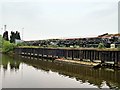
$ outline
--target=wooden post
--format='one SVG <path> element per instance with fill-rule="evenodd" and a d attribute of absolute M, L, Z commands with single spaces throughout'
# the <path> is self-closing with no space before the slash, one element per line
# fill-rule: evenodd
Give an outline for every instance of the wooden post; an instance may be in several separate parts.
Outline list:
<path fill-rule="evenodd" d="M 80 61 L 83 61 L 83 51 L 81 50 L 80 49 L 79 54 Z"/>
<path fill-rule="evenodd" d="M 118 53 L 116 52 L 114 52 L 114 66 L 117 67 L 118 67 L 118 61 L 117 57 Z"/>
<path fill-rule="evenodd" d="M 72 60 L 74 60 L 74 50 L 72 50 Z"/>
<path fill-rule="evenodd" d="M 101 51 L 101 62 L 102 64 L 105 63 L 104 58 L 104 53 L 105 52 Z"/>

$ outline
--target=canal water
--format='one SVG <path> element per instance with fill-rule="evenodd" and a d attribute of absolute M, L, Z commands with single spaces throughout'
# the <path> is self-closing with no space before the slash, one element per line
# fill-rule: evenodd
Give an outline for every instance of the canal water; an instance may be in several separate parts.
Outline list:
<path fill-rule="evenodd" d="M 1 78 L 0 76 L 0 81 L 2 80 L 2 88 L 109 88 L 113 89 L 113 88 L 117 89 L 118 87 L 120 90 L 120 70 L 116 70 L 104 68 L 94 69 L 90 67 L 78 65 L 64 63 L 56 62 L 52 60 L 40 59 L 33 58 L 20 56 L 13 57 L 5 56 L 7 55 L 2 55 L 0 67 L 0 72 Z"/>

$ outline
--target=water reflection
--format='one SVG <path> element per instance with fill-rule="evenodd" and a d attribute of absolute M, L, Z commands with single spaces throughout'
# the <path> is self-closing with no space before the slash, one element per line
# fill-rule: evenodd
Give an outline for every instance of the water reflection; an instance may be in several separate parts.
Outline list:
<path fill-rule="evenodd" d="M 120 71 L 116 70 L 106 69 L 102 68 L 98 69 L 95 69 L 88 67 L 78 65 L 74 65 L 63 63 L 56 62 L 51 60 L 39 60 L 35 59 L 31 58 L 33 59 L 28 59 L 28 57 L 20 57 L 20 55 L 18 59 L 18 56 L 13 58 L 11 58 L 7 56 L 3 56 L 2 61 L 2 66 L 4 70 L 5 71 L 9 69 L 11 70 L 9 71 L 12 71 L 17 72 L 20 68 L 21 63 L 26 63 L 24 64 L 34 67 L 37 71 L 41 70 L 48 73 L 49 75 L 49 72 L 55 72 L 59 74 L 61 76 L 70 78 L 75 79 L 75 80 L 80 82 L 80 84 L 88 83 L 93 86 L 91 87 L 97 86 L 99 88 L 103 88 L 105 86 L 112 89 L 115 88 L 117 89 L 118 87 L 120 90 L 120 80 L 119 75 L 120 77 Z"/>
<path fill-rule="evenodd" d="M 14 57 L 10 57 L 5 55 L 5 57 L 3 54 L 2 59 L 2 66 L 4 71 L 8 70 L 9 69 L 12 71 L 16 70 L 15 71 L 19 70 L 19 68 L 21 61 L 19 60 L 15 60 L 15 58 Z"/>

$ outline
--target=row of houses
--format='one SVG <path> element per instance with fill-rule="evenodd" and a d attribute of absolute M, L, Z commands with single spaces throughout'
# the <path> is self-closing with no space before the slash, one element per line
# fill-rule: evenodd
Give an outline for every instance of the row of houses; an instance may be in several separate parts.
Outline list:
<path fill-rule="evenodd" d="M 111 34 L 105 33 L 107 34 L 100 35 L 96 37 L 79 38 L 74 38 L 60 39 L 52 39 L 44 40 L 30 41 L 26 41 L 24 42 L 28 44 L 26 45 L 35 46 L 47 46 L 45 47 L 50 46 L 66 47 L 84 47 L 88 48 L 93 47 L 95 48 L 99 46 L 98 45 L 101 43 L 103 43 L 106 48 L 110 48 L 111 44 L 115 44 L 115 47 L 118 47 L 120 44 L 120 34 Z"/>

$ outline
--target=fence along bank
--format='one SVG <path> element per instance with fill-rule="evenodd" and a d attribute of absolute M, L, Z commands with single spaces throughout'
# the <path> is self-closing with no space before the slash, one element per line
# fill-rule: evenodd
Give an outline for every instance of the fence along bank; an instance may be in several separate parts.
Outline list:
<path fill-rule="evenodd" d="M 112 65 L 114 67 L 120 67 L 120 50 L 116 49 L 103 49 L 87 48 L 76 49 L 74 48 L 33 48 L 17 47 L 19 48 L 15 48 L 15 54 L 28 56 L 32 57 L 43 58 L 52 58 L 50 59 L 62 58 L 74 60 L 75 59 L 80 60 L 89 59 L 91 61 L 95 61 L 99 60 L 101 61 L 101 65 Z"/>

